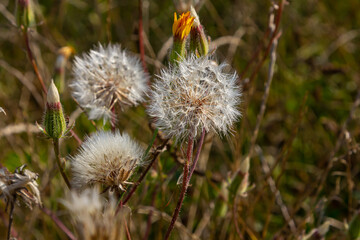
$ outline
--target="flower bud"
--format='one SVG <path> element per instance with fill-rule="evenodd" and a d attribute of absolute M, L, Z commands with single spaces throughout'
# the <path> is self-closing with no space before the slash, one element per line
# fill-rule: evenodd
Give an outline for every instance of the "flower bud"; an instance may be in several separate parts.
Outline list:
<path fill-rule="evenodd" d="M 51 81 L 50 87 L 49 87 L 47 95 L 47 99 L 45 115 L 44 120 L 45 133 L 51 138 L 55 138 L 59 139 L 63 136 L 66 129 L 66 124 L 62 109 L 62 108 L 58 91 L 53 81 Z"/>
<path fill-rule="evenodd" d="M 190 31 L 190 51 L 196 54 L 198 57 L 207 55 L 209 50 L 209 45 L 208 40 L 203 27 L 200 23 L 199 17 L 198 16 L 194 8 L 191 5 L 191 15 L 194 19 L 194 21 Z"/>
<path fill-rule="evenodd" d="M 17 0 L 16 5 L 16 22 L 19 27 L 23 26 L 26 29 L 31 26 L 35 25 L 35 18 L 32 5 L 32 0 Z"/>
<path fill-rule="evenodd" d="M 189 12 L 181 14 L 178 20 L 177 18 L 177 14 L 175 13 L 174 12 L 173 34 L 173 48 L 170 54 L 170 61 L 173 62 L 179 61 L 180 59 L 185 57 L 185 53 L 186 41 L 188 35 L 189 35 L 194 19 L 195 18 L 190 16 L 190 12 Z"/>
<path fill-rule="evenodd" d="M 66 47 L 63 47 L 58 50 L 58 54 L 56 60 L 54 70 L 54 74 L 53 78 L 56 86 L 59 90 L 61 94 L 62 93 L 64 89 L 65 81 L 65 69 L 67 61 L 71 55 L 75 52 L 74 48 L 73 48 L 69 46 L 64 46 Z"/>

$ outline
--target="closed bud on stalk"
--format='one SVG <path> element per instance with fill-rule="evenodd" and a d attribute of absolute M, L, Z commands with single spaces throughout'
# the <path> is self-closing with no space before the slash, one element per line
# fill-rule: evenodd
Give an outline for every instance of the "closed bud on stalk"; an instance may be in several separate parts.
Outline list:
<path fill-rule="evenodd" d="M 200 22 L 199 18 L 193 6 L 191 6 L 191 15 L 194 19 L 194 21 L 190 31 L 190 51 L 198 56 L 204 56 L 208 54 L 209 48 L 209 44 L 208 39 L 204 31 L 204 29 Z"/>
<path fill-rule="evenodd" d="M 49 89 L 48 88 L 47 99 L 46 108 L 44 120 L 44 125 L 45 129 L 42 131 L 51 138 L 55 139 L 55 138 L 59 139 L 63 136 L 66 130 L 66 124 L 62 109 L 62 107 L 60 101 L 59 93 L 53 81 L 52 79 Z"/>
<path fill-rule="evenodd" d="M 33 5 L 31 0 L 17 0 L 16 5 L 16 22 L 19 27 L 23 26 L 24 28 L 25 29 L 26 29 L 31 26 L 35 25 L 35 18 L 33 10 Z"/>
<path fill-rule="evenodd" d="M 74 47 L 66 46 L 64 47 L 63 47 L 58 50 L 58 54 L 56 60 L 54 70 L 54 81 L 57 88 L 59 89 L 60 93 L 62 93 L 64 89 L 65 81 L 65 68 L 68 60 L 71 55 L 75 53 Z"/>
<path fill-rule="evenodd" d="M 170 61 L 174 63 L 185 57 L 186 51 L 185 52 L 186 42 L 187 36 L 189 35 L 194 19 L 194 17 L 190 16 L 190 12 L 189 12 L 181 14 L 178 20 L 177 15 L 178 14 L 174 13 L 174 21 L 172 31 L 173 29 L 173 47 L 170 54 Z"/>

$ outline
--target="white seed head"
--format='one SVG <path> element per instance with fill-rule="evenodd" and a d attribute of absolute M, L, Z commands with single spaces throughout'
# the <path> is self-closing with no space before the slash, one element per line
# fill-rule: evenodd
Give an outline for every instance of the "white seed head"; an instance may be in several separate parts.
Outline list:
<path fill-rule="evenodd" d="M 55 85 L 53 80 L 51 80 L 50 86 L 49 86 L 47 94 L 47 103 L 50 104 L 59 103 L 60 101 L 59 93 L 58 90 Z"/>
<path fill-rule="evenodd" d="M 88 138 L 86 140 L 81 146 L 78 154 L 71 158 L 71 162 L 73 177 L 72 185 L 79 190 L 89 186 L 100 184 L 107 188 L 113 189 L 118 188 L 123 189 L 134 169 L 141 164 L 144 151 L 139 144 L 134 141 L 125 133 L 122 134 L 118 131 L 114 132 L 116 133 L 100 131 Z"/>
<path fill-rule="evenodd" d="M 124 217 L 130 216 L 127 208 L 122 208 L 120 214 L 115 215 L 117 205 L 115 199 L 111 197 L 110 201 L 107 201 L 99 195 L 99 191 L 95 188 L 87 189 L 80 193 L 75 191 L 73 191 L 68 195 L 66 200 L 61 201 L 71 214 L 74 217 L 76 230 L 79 236 L 79 239 L 88 240 L 94 239 L 103 240 L 112 240 L 123 239 L 124 236 L 122 236 L 124 231 L 123 226 L 125 219 Z"/>
<path fill-rule="evenodd" d="M 178 66 L 169 67 L 169 69 L 163 70 L 154 83 L 153 88 L 150 94 L 150 103 L 147 111 L 149 115 L 155 119 L 155 125 L 169 137 L 175 136 L 180 141 L 187 137 L 191 133 L 195 136 L 204 129 L 208 132 L 211 131 L 222 134 L 226 134 L 231 126 L 241 115 L 237 108 L 240 102 L 241 91 L 237 84 L 238 77 L 236 73 L 227 73 L 225 70 L 226 64 L 218 65 L 208 57 L 197 58 L 193 54 L 192 56 L 179 62 Z"/>
<path fill-rule="evenodd" d="M 144 100 L 144 96 L 148 86 L 147 84 L 149 77 L 143 70 L 138 58 L 132 55 L 126 51 L 121 49 L 119 45 L 109 45 L 104 48 L 100 43 L 99 46 L 81 57 L 75 57 L 74 67 L 73 71 L 74 79 L 70 86 L 72 89 L 72 95 L 82 107 L 89 110 L 89 119 L 101 119 L 99 118 L 109 119 L 112 114 L 111 109 L 118 103 L 122 109 L 125 106 L 135 106 Z"/>

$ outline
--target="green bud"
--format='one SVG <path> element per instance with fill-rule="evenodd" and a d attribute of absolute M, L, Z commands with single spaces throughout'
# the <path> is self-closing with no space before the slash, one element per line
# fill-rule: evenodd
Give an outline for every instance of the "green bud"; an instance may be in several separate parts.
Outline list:
<path fill-rule="evenodd" d="M 190 51 L 194 53 L 198 56 L 204 56 L 208 54 L 209 48 L 209 43 L 203 27 L 200 23 L 200 22 L 199 18 L 194 8 L 191 5 L 191 16 L 194 17 L 194 21 L 190 32 Z"/>
<path fill-rule="evenodd" d="M 66 124 L 62 109 L 62 108 L 58 91 L 53 81 L 52 80 L 50 86 L 48 90 L 46 108 L 44 120 L 45 133 L 51 138 L 57 139 L 61 138 L 64 134 L 66 130 Z"/>
<path fill-rule="evenodd" d="M 54 73 L 53 77 L 56 87 L 59 89 L 60 93 L 63 93 L 65 82 L 65 70 L 67 62 L 70 56 L 75 52 L 74 48 L 73 48 L 69 46 L 66 46 L 59 49 L 54 68 Z"/>
<path fill-rule="evenodd" d="M 32 1 L 30 0 L 17 0 L 16 5 L 16 11 L 15 16 L 16 14 L 16 22 L 19 27 L 24 27 L 24 29 L 28 29 L 27 28 L 35 25 L 35 16 L 33 10 Z"/>
<path fill-rule="evenodd" d="M 182 59 L 183 58 L 185 58 L 186 51 L 185 49 L 186 45 L 186 41 L 185 40 L 181 41 L 175 41 L 174 39 L 173 47 L 170 54 L 169 58 L 171 63 L 176 63 Z"/>

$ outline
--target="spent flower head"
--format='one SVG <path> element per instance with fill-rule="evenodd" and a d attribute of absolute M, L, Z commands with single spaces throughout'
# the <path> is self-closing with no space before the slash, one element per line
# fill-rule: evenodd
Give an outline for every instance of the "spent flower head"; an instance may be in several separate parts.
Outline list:
<path fill-rule="evenodd" d="M 241 92 L 237 84 L 238 77 L 236 73 L 229 73 L 225 70 L 226 64 L 217 65 L 210 57 L 203 57 L 197 58 L 194 54 L 192 56 L 182 60 L 177 66 L 171 66 L 167 69 L 163 70 L 153 86 L 151 93 L 150 103 L 147 111 L 149 115 L 155 119 L 155 125 L 169 137 L 175 136 L 180 141 L 191 134 L 195 136 L 204 129 L 208 132 L 211 131 L 223 134 L 226 134 L 235 121 L 240 117 L 240 113 L 237 108 L 240 101 Z"/>
<path fill-rule="evenodd" d="M 16 169 L 14 173 L 10 173 L 7 168 L 0 168 L 0 199 L 3 198 L 7 204 L 12 202 L 16 199 L 20 199 L 24 203 L 31 209 L 35 205 L 41 206 L 42 204 L 37 182 L 38 174 L 30 171 L 30 170 L 25 169 L 26 165 L 22 165 L 22 166 Z"/>
<path fill-rule="evenodd" d="M 124 190 L 125 184 L 129 184 L 128 179 L 132 174 L 135 168 L 141 164 L 144 151 L 140 146 L 140 145 L 130 138 L 126 133 L 120 134 L 119 130 L 114 133 L 110 132 L 100 131 L 88 138 L 81 146 L 78 154 L 71 158 L 71 163 L 73 176 L 73 180 L 72 184 L 75 188 L 82 189 L 89 186 L 100 184 L 107 188 Z"/>
<path fill-rule="evenodd" d="M 66 200 L 62 200 L 62 202 L 71 213 L 71 214 L 75 219 L 75 227 L 80 239 L 87 240 L 97 239 L 98 240 L 115 240 L 124 238 L 124 228 L 119 226 L 123 226 L 125 221 L 130 212 L 128 208 L 122 207 L 120 214 L 115 215 L 117 205 L 115 198 L 110 198 L 110 201 L 107 201 L 99 195 L 99 191 L 95 188 L 87 189 L 80 193 L 73 190 L 68 196 Z"/>
<path fill-rule="evenodd" d="M 109 119 L 112 115 L 112 110 L 117 103 L 122 108 L 125 106 L 135 106 L 144 100 L 144 96 L 147 89 L 148 75 L 144 72 L 139 60 L 137 57 L 133 56 L 125 50 L 121 50 L 120 45 L 110 44 L 105 48 L 100 43 L 98 47 L 85 54 L 81 57 L 75 57 L 75 61 L 73 71 L 74 79 L 70 86 L 72 89 L 72 95 L 81 107 L 90 110 L 89 115 L 89 119 L 101 119 L 99 118 Z"/>

